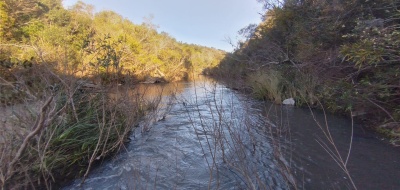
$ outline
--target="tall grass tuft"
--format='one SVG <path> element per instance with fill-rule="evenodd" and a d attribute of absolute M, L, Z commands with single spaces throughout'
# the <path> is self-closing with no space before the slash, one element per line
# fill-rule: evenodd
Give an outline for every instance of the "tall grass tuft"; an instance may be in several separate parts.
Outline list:
<path fill-rule="evenodd" d="M 245 85 L 249 86 L 254 97 L 258 99 L 269 100 L 275 103 L 280 104 L 283 100 L 288 98 L 292 98 L 296 99 L 296 104 L 299 105 L 307 104 L 311 105 L 315 105 L 317 101 L 317 97 L 316 90 L 318 86 L 318 79 L 314 76 L 306 75 L 300 71 L 294 69 L 283 67 L 275 68 L 277 67 L 267 67 L 260 70 L 252 72 L 253 73 L 247 75 L 245 81 Z"/>
<path fill-rule="evenodd" d="M 283 95 L 282 76 L 280 72 L 275 70 L 266 70 L 264 71 L 258 71 L 253 74 L 248 76 L 247 78 L 247 82 L 250 86 L 252 90 L 254 97 L 260 99 L 268 99 L 275 102 L 276 103 L 281 103 L 282 101 Z"/>

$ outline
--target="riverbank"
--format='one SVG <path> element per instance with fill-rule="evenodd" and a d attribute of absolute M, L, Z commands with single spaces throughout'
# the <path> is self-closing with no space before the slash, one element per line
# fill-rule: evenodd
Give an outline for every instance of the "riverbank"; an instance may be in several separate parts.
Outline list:
<path fill-rule="evenodd" d="M 392 144 L 398 146 L 400 142 L 400 68 L 399 59 L 400 41 L 398 6 L 389 0 L 380 0 L 372 2 L 349 1 L 338 2 L 320 1 L 316 2 L 308 1 L 290 1 L 278 5 L 265 1 L 266 8 L 262 23 L 257 26 L 251 25 L 241 30 L 248 40 L 238 44 L 236 51 L 227 55 L 218 66 L 208 69 L 206 72 L 228 85 L 250 93 L 258 99 L 266 99 L 279 104 L 287 98 L 294 98 L 297 106 L 302 106 L 323 109 L 332 113 L 341 114 L 364 121 L 367 126 L 391 139 Z"/>
<path fill-rule="evenodd" d="M 19 89 L 13 89 L 16 95 L 11 99 L 7 99 L 7 104 L 1 105 L 0 142 L 1 161 L 0 172 L 0 188 L 5 189 L 22 189 L 29 188 L 50 189 L 59 188 L 62 184 L 78 177 L 86 177 L 93 166 L 123 149 L 133 128 L 138 125 L 142 118 L 155 110 L 159 103 L 159 99 L 144 99 L 143 95 L 134 91 L 136 83 L 127 83 L 120 87 L 117 81 L 107 85 L 94 84 L 88 80 L 79 79 L 74 77 L 56 74 L 51 71 L 40 69 L 35 66 L 29 70 L 30 75 L 25 77 L 35 80 L 18 81 L 9 84 L 21 84 Z"/>
<path fill-rule="evenodd" d="M 262 73 L 262 74 L 253 73 L 248 75 L 253 75 L 243 78 L 235 78 L 234 73 L 230 73 L 234 75 L 221 74 L 218 70 L 210 75 L 208 76 L 225 85 L 229 88 L 251 96 L 256 99 L 271 102 L 278 105 L 282 103 L 285 99 L 293 98 L 295 101 L 295 106 L 300 108 L 315 109 L 328 112 L 326 113 L 342 116 L 355 122 L 363 125 L 367 129 L 376 133 L 376 137 L 394 146 L 400 146 L 400 137 L 399 122 L 387 122 L 385 119 L 387 115 L 382 108 L 378 108 L 374 109 L 370 107 L 368 108 L 363 107 L 353 108 L 352 107 L 344 108 L 347 104 L 336 101 L 342 97 L 337 98 L 333 95 L 326 97 L 321 97 L 322 93 L 314 90 L 328 87 L 329 89 L 330 85 L 325 87 L 321 84 L 317 87 L 305 89 L 297 89 L 293 86 L 284 86 L 288 79 L 281 76 L 276 76 L 275 74 L 269 75 L 270 72 L 275 72 L 277 71 L 265 69 L 257 72 Z M 384 112 L 379 114 L 373 114 L 377 111 Z M 296 83 L 300 83 L 303 81 L 297 81 Z"/>
<path fill-rule="evenodd" d="M 143 99 L 143 94 L 131 92 L 138 82 L 157 83 L 187 79 L 189 74 L 201 72 L 203 68 L 215 65 L 225 56 L 225 52 L 214 48 L 180 42 L 165 32 L 159 32 L 154 24 L 149 20 L 142 24 L 136 24 L 115 12 L 106 10 L 96 11 L 93 6 L 80 1 L 66 9 L 60 1 L 36 0 L 27 0 L 22 3 L 8 0 L 0 2 L 0 114 L 0 189 L 53 189 L 55 184 L 79 176 L 86 176 L 94 164 L 119 151 L 123 146 L 131 129 L 144 117 L 152 117 L 150 113 L 156 109 L 159 99 L 147 100 Z"/>

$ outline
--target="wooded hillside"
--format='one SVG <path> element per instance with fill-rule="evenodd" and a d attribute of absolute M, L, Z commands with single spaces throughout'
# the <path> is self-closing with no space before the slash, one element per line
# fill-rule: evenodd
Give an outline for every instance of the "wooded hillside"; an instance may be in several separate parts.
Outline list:
<path fill-rule="evenodd" d="M 266 11 L 263 17 L 263 22 L 258 25 L 250 25 L 239 32 L 249 39 L 239 44 L 235 52 L 227 56 L 220 65 L 210 72 L 216 76 L 226 76 L 222 73 L 232 73 L 225 81 L 236 88 L 242 88 L 253 93 L 258 98 L 271 100 L 280 103 L 287 98 L 295 98 L 297 105 L 308 105 L 312 107 L 323 107 L 333 112 L 343 113 L 368 120 L 370 125 L 379 131 L 387 134 L 395 139 L 400 137 L 399 133 L 400 109 L 400 6 L 399 0 L 270 0 L 259 0 L 264 4 Z M 233 83 L 228 81 L 243 81 Z"/>
<path fill-rule="evenodd" d="M 65 9 L 62 5 L 62 0 L 2 0 L 0 4 L 1 15 L 0 26 L 0 62 L 3 68 L 27 67 L 36 64 L 46 63 L 59 72 L 80 77 L 101 77 L 103 82 L 117 79 L 124 80 L 121 76 L 127 76 L 142 80 L 147 76 L 162 77 L 169 81 L 187 79 L 190 74 L 201 72 L 203 68 L 216 65 L 224 57 L 224 52 L 216 49 L 178 42 L 174 38 L 163 32 L 159 33 L 156 26 L 152 24 L 150 18 L 142 24 L 135 24 L 115 12 L 109 11 L 94 12 L 93 6 L 79 2 L 69 9 Z M 110 73 L 118 74 L 111 79 Z"/>

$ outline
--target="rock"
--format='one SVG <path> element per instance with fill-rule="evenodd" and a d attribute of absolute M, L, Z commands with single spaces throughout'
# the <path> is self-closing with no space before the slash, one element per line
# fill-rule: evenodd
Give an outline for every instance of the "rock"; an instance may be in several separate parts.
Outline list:
<path fill-rule="evenodd" d="M 295 100 L 292 98 L 288 98 L 290 99 L 285 99 L 282 103 L 282 104 L 287 105 L 295 105 Z"/>

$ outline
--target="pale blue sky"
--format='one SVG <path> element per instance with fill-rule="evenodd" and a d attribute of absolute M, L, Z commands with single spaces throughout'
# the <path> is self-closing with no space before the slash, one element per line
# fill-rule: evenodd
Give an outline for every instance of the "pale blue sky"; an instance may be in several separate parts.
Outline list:
<path fill-rule="evenodd" d="M 136 24 L 141 24 L 144 17 L 154 16 L 152 23 L 159 26 L 158 31 L 162 31 L 166 32 L 179 41 L 201 45 L 221 49 L 232 52 L 233 48 L 225 39 L 229 38 L 236 42 L 238 36 L 237 31 L 249 24 L 254 23 L 258 24 L 261 20 L 259 15 L 262 11 L 262 5 L 255 0 L 81 0 L 84 2 L 95 6 L 96 11 L 107 10 L 113 10 Z M 78 0 L 63 0 L 66 7 L 73 5 Z"/>

